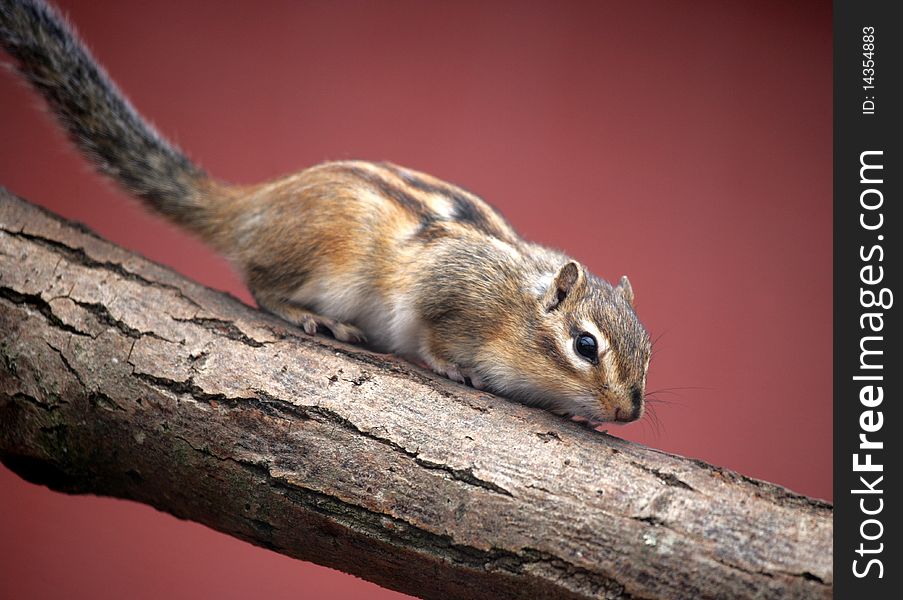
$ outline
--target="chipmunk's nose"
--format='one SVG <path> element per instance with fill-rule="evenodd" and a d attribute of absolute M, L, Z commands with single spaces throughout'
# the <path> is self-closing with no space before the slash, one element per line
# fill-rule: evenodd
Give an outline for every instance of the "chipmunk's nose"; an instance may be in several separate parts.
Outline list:
<path fill-rule="evenodd" d="M 630 401 L 630 409 L 623 409 L 619 407 L 615 409 L 615 416 L 614 420 L 620 422 L 629 422 L 637 420 L 642 416 L 643 410 L 643 391 L 642 387 L 637 385 L 632 387 L 627 390 L 627 394 Z"/>

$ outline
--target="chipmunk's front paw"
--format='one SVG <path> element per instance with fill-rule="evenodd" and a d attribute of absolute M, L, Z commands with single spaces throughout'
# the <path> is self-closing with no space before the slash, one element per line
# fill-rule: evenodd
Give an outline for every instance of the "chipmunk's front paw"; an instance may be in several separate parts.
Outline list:
<path fill-rule="evenodd" d="M 464 378 L 457 366 L 452 363 L 436 358 L 427 354 L 420 357 L 434 373 L 441 375 L 460 383 L 464 383 Z"/>
<path fill-rule="evenodd" d="M 438 361 L 430 361 L 429 366 L 436 373 L 444 376 L 456 382 L 471 386 L 480 390 L 484 389 L 484 383 L 482 379 L 471 370 L 460 367 L 454 364 Z"/>
<path fill-rule="evenodd" d="M 465 383 L 465 379 L 458 367 L 454 365 L 450 364 L 443 370 L 437 372 L 443 375 L 456 382 L 461 383 Z"/>
<path fill-rule="evenodd" d="M 472 387 L 478 390 L 485 390 L 485 383 L 474 370 L 470 369 L 461 369 L 460 372 L 464 378 L 466 383 Z"/>

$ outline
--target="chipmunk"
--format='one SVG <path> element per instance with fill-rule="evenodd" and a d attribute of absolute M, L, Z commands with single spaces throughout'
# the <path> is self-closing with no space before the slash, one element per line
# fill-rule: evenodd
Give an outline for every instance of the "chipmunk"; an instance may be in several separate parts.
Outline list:
<path fill-rule="evenodd" d="M 157 212 L 206 240 L 238 266 L 259 306 L 312 334 L 322 330 L 345 342 L 361 342 L 427 365 L 438 374 L 562 415 L 581 417 L 591 422 L 636 420 L 643 414 L 645 384 L 651 349 L 648 334 L 633 311 L 634 293 L 626 276 L 614 287 L 565 254 L 521 239 L 502 216 L 476 195 L 431 176 L 392 164 L 361 161 L 327 162 L 262 185 L 231 186 L 209 176 L 140 117 L 60 15 L 41 0 L 0 0 L 0 38 L 22 74 L 44 97 L 79 149 L 101 170 Z"/>

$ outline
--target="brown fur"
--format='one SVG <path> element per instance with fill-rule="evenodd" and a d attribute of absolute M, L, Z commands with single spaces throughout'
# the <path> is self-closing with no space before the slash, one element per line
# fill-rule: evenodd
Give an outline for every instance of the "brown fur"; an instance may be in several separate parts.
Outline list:
<path fill-rule="evenodd" d="M 20 70 L 46 98 L 82 150 L 104 171 L 164 215 L 201 236 L 226 255 L 241 269 L 259 305 L 312 333 L 324 329 L 343 341 L 368 341 L 372 346 L 424 362 L 438 373 L 565 414 L 595 420 L 631 420 L 640 417 L 650 348 L 648 336 L 633 312 L 633 290 L 625 277 L 616 288 L 586 271 L 584 267 L 561 253 L 522 240 L 499 213 L 473 193 L 428 175 L 387 163 L 352 161 L 326 163 L 268 183 L 240 188 L 213 180 L 155 132 L 135 112 L 57 14 L 40 0 L 11 0 L 0 7 L 0 30 L 4 47 L 18 60 Z M 587 358 L 577 354 L 574 339 L 589 332 L 597 340 L 599 353 Z"/>

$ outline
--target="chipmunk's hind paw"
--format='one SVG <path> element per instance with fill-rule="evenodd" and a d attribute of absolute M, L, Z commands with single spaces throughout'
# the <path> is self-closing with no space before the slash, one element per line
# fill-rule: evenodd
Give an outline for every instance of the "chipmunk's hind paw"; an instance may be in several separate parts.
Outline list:
<path fill-rule="evenodd" d="M 316 313 L 288 302 L 268 302 L 258 298 L 258 303 L 268 311 L 299 327 L 309 335 L 327 332 L 340 341 L 358 344 L 366 342 L 366 337 L 362 330 L 354 326 Z"/>

